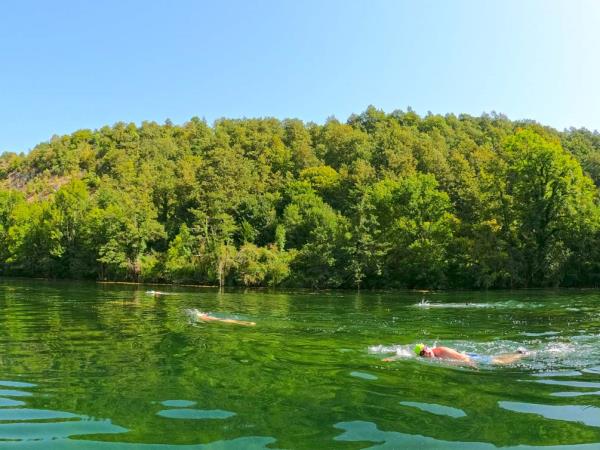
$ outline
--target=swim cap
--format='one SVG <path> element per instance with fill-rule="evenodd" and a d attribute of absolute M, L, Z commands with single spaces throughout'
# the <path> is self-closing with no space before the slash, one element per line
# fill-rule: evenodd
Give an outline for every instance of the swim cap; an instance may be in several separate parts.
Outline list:
<path fill-rule="evenodd" d="M 421 351 L 425 348 L 425 345 L 422 343 L 418 343 L 420 344 L 415 345 L 414 349 L 414 353 L 418 356 L 420 356 Z"/>

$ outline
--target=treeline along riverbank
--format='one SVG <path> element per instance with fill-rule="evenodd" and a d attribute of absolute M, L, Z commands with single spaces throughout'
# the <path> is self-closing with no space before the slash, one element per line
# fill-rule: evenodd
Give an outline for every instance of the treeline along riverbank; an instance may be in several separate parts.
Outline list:
<path fill-rule="evenodd" d="M 552 286 L 595 286 L 600 284 L 600 210 L 597 191 L 600 184 L 600 135 L 584 129 L 556 130 L 528 121 L 514 122 L 501 115 L 420 116 L 410 110 L 385 113 L 370 106 L 363 114 L 351 116 L 345 123 L 332 119 L 321 125 L 294 120 L 261 119 L 219 120 L 211 127 L 197 117 L 180 126 L 169 123 L 118 124 L 93 131 L 84 129 L 40 144 L 27 154 L 4 153 L 0 158 L 0 275 L 260 286 L 349 287 L 374 288 L 492 288 Z"/>

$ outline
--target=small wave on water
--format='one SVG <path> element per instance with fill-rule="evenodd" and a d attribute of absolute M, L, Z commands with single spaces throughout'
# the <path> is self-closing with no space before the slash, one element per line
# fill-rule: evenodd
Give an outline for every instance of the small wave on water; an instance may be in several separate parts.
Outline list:
<path fill-rule="evenodd" d="M 153 290 L 149 290 L 145 292 L 146 295 L 157 296 L 176 295 L 178 293 L 159 291 Z"/>
<path fill-rule="evenodd" d="M 368 352 L 371 354 L 375 354 L 388 355 L 392 354 L 398 357 L 405 358 L 410 358 L 416 356 L 412 350 L 415 344 L 411 344 L 407 345 L 376 345 L 368 347 Z"/>
<path fill-rule="evenodd" d="M 598 450 L 598 443 L 580 444 L 571 444 L 547 446 L 527 445 L 514 445 L 498 447 L 492 443 L 483 442 L 483 437 L 481 440 L 464 442 L 439 439 L 422 435 L 417 431 L 413 434 L 401 432 L 380 430 L 377 423 L 359 420 L 337 423 L 333 426 L 343 432 L 333 439 L 337 441 L 356 442 L 362 443 L 373 441 L 374 445 L 367 448 L 380 450 L 409 449 L 456 450 L 496 450 L 500 448 L 506 450 Z"/>
<path fill-rule="evenodd" d="M 481 303 L 470 302 L 458 303 L 441 303 L 435 302 L 433 303 L 424 299 L 422 299 L 419 303 L 412 305 L 421 308 L 459 308 L 484 308 L 493 307 L 493 304 Z"/>
<path fill-rule="evenodd" d="M 61 449 L 80 450 L 96 449 L 109 450 L 163 450 L 195 449 L 200 450 L 217 448 L 225 450 L 246 449 L 266 449 L 276 442 L 275 438 L 268 436 L 243 436 L 228 440 L 219 440 L 204 444 L 191 445 L 181 444 L 161 444 L 119 442 L 114 436 L 126 433 L 130 430 L 114 423 L 109 419 L 102 419 L 64 411 L 26 407 L 26 402 L 2 397 L 0 401 L 0 449 L 26 449 L 49 450 Z M 170 409 L 158 411 L 156 415 L 167 420 L 179 419 L 190 420 L 210 420 L 219 419 L 224 420 L 235 415 L 235 413 L 221 410 L 199 410 L 181 407 L 196 403 L 188 401 L 167 400 L 160 403 Z M 0 381 L 0 385 L 26 389 L 39 386 L 33 384 L 16 381 Z M 36 395 L 33 391 L 6 391 L 3 395 L 7 397 L 32 397 Z"/>
<path fill-rule="evenodd" d="M 421 308 L 459 309 L 478 308 L 503 309 L 531 309 L 540 308 L 548 306 L 548 303 L 544 303 L 528 301 L 509 300 L 497 302 L 489 302 L 489 303 L 473 301 L 457 302 L 432 302 L 424 298 L 422 298 L 419 302 L 411 305 L 410 306 Z"/>
<path fill-rule="evenodd" d="M 546 332 L 522 332 L 521 335 L 531 337 L 539 337 L 554 336 L 558 336 L 560 333 L 556 331 L 548 331 Z"/>
<path fill-rule="evenodd" d="M 197 321 L 198 314 L 202 312 L 201 311 L 197 309 L 193 308 L 188 308 L 183 311 L 185 316 L 191 321 L 193 322 Z"/>

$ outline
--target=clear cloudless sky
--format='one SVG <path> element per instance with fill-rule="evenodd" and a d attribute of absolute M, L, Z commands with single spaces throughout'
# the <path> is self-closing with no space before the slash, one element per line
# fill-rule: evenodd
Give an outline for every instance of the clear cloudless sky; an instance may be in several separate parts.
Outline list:
<path fill-rule="evenodd" d="M 344 120 L 352 113 L 360 113 L 370 104 L 389 112 L 410 106 L 419 113 L 467 113 L 475 115 L 493 111 L 506 114 L 512 119 L 533 119 L 559 129 L 572 126 L 600 129 L 600 1 L 592 0 L 262 0 L 218 1 L 176 0 L 171 2 L 155 0 L 52 1 L 14 0 L 0 3 L 0 151 L 26 151 L 55 134 L 66 134 L 82 128 L 97 128 L 120 121 L 139 123 L 144 120 L 184 122 L 197 115 L 211 122 L 220 117 L 293 117 L 320 123 L 332 115 Z"/>

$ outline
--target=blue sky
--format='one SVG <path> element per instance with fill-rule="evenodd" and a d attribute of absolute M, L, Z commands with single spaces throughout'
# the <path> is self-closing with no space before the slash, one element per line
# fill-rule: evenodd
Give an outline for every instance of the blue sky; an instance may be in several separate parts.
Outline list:
<path fill-rule="evenodd" d="M 188 1 L 39 1 L 24 0 L 0 3 L 0 150 L 25 151 L 56 134 L 70 133 L 80 128 L 96 128 L 119 121 L 139 123 L 144 120 L 184 122 L 197 115 L 211 122 L 220 117 L 295 117 L 320 123 L 333 115 L 343 120 L 371 104 L 388 112 L 410 106 L 418 112 L 479 114 L 492 111 L 504 113 L 513 119 L 528 118 L 562 129 L 571 126 L 600 129 L 600 2 L 593 0 L 445 0 L 434 1 L 368 0 Z"/>

